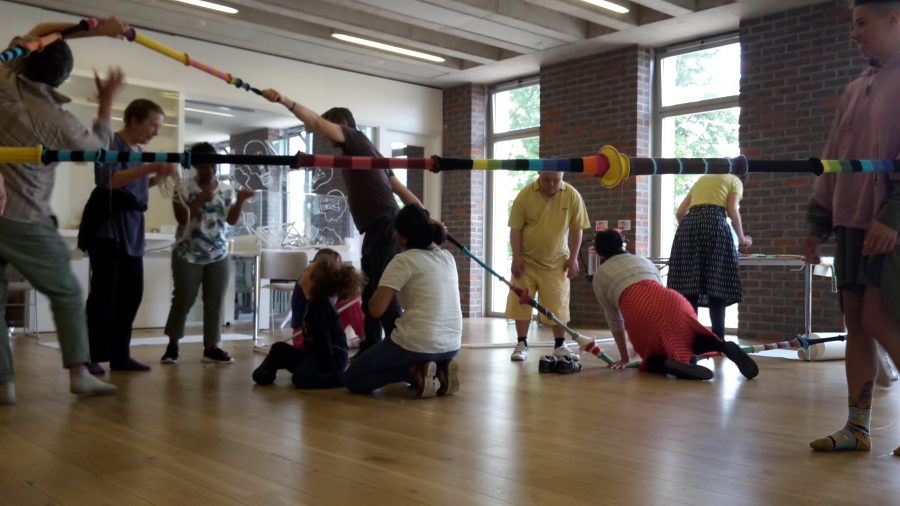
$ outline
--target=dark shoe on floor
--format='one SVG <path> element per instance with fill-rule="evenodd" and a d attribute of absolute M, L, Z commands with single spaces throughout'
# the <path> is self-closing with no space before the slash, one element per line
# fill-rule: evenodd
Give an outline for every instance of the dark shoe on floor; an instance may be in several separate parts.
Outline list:
<path fill-rule="evenodd" d="M 566 356 L 556 356 L 557 360 L 555 365 L 554 372 L 561 374 L 570 374 L 580 372 L 582 368 L 582 364 L 570 357 Z"/>
<path fill-rule="evenodd" d="M 230 364 L 234 361 L 229 354 L 217 346 L 215 346 L 203 352 L 202 362 L 205 363 Z"/>
<path fill-rule="evenodd" d="M 431 360 L 430 362 L 421 363 L 414 366 L 412 372 L 416 389 L 416 398 L 426 398 L 435 397 L 437 390 L 436 382 L 437 364 Z"/>
<path fill-rule="evenodd" d="M 452 360 L 442 362 L 437 365 L 437 376 L 440 386 L 437 390 L 436 394 L 439 396 L 444 396 L 451 395 L 459 390 L 458 363 Z"/>
<path fill-rule="evenodd" d="M 127 361 L 120 363 L 110 363 L 110 369 L 113 371 L 150 371 L 151 367 L 150 366 L 137 361 L 130 357 Z"/>
<path fill-rule="evenodd" d="M 743 375 L 748 379 L 754 379 L 759 373 L 758 365 L 755 362 L 747 353 L 743 351 L 739 345 L 733 342 L 726 342 L 724 345 L 724 353 L 726 357 L 736 364 L 742 375 Z"/>
<path fill-rule="evenodd" d="M 681 379 L 708 380 L 713 379 L 713 372 L 705 367 L 698 365 L 691 365 L 680 362 L 671 358 L 667 358 L 664 363 L 664 372 Z"/>
<path fill-rule="evenodd" d="M 98 363 L 87 363 L 87 369 L 90 374 L 96 376 L 101 376 L 106 374 L 106 370 Z"/>
<path fill-rule="evenodd" d="M 550 373 L 555 372 L 556 367 L 558 360 L 554 355 L 550 354 L 551 355 L 543 355 L 539 360 L 538 366 L 539 373 Z"/>
<path fill-rule="evenodd" d="M 160 361 L 163 364 L 174 364 L 178 362 L 179 358 L 179 348 L 177 344 L 172 344 L 168 344 L 165 352 Z"/>

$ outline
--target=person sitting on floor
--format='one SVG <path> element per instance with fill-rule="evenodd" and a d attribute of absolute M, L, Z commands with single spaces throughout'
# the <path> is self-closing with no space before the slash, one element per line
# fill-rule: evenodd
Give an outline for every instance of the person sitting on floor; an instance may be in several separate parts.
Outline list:
<path fill-rule="evenodd" d="M 252 374 L 253 380 L 260 385 L 273 384 L 278 370 L 286 369 L 292 373 L 292 383 L 298 388 L 310 389 L 338 387 L 344 385 L 344 375 L 349 359 L 347 340 L 335 307 L 330 299 L 336 296 L 344 298 L 358 291 L 364 282 L 362 275 L 351 266 L 339 264 L 328 254 L 317 257 L 306 269 L 299 283 L 308 302 L 303 318 L 303 345 L 301 350 L 285 342 L 274 343 L 267 356 Z"/>
<path fill-rule="evenodd" d="M 359 348 L 360 339 L 364 336 L 364 316 L 361 303 L 361 294 L 358 290 L 346 298 L 336 300 L 334 304 L 336 308 L 341 322 L 341 326 L 347 335 L 349 348 Z M 291 304 L 292 334 L 291 341 L 294 347 L 303 350 L 303 319 L 307 305 L 307 300 L 300 285 L 300 280 L 297 280 L 292 293 Z M 338 265 L 342 265 L 342 258 L 338 252 L 329 248 L 323 248 L 318 251 L 313 258 L 313 262 L 325 255 L 330 256 Z"/>

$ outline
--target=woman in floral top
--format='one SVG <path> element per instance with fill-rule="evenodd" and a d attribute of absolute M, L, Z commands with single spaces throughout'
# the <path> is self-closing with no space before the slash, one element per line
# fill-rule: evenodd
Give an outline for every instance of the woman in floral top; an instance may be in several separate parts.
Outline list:
<path fill-rule="evenodd" d="M 243 203 L 253 195 L 253 191 L 239 191 L 235 193 L 228 185 L 216 179 L 216 166 L 212 164 L 195 164 L 196 176 L 185 181 L 184 185 L 178 189 L 173 204 L 175 216 L 179 224 L 177 235 L 178 241 L 173 249 L 171 262 L 174 284 L 172 303 L 164 331 L 170 340 L 161 362 L 165 364 L 175 364 L 179 358 L 178 342 L 184 335 L 186 317 L 196 298 L 201 285 L 203 286 L 203 332 L 204 350 L 202 361 L 206 363 L 230 363 L 234 360 L 218 346 L 221 339 L 222 308 L 229 276 L 228 248 L 225 234 L 226 224 L 233 225 L 238 221 Z M 191 147 L 191 154 L 215 154 L 214 146 L 204 142 Z"/>

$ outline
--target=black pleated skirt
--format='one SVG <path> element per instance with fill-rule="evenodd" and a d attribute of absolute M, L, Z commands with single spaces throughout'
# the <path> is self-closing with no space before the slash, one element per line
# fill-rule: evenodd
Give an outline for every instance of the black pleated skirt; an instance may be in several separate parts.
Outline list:
<path fill-rule="evenodd" d="M 699 205 L 690 208 L 689 212 L 678 226 L 670 255 L 667 286 L 687 296 L 698 296 L 698 305 L 708 307 L 709 297 L 723 299 L 727 306 L 742 301 L 742 292 L 739 271 L 739 255 L 734 243 L 731 227 L 727 221 L 725 209 L 715 205 Z"/>

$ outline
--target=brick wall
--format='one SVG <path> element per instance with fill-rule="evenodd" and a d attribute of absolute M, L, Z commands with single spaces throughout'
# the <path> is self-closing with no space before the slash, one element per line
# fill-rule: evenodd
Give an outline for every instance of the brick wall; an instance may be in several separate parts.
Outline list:
<path fill-rule="evenodd" d="M 849 14 L 844 0 L 835 1 L 742 22 L 740 29 L 743 65 L 740 102 L 742 151 L 752 159 L 801 159 L 820 154 L 840 94 L 846 85 L 865 65 L 848 40 Z M 645 48 L 631 47 L 545 66 L 541 70 L 541 157 L 581 156 L 609 143 L 628 155 L 645 156 L 649 154 L 650 110 L 652 53 Z M 753 236 L 756 252 L 798 254 L 805 231 L 804 216 L 812 182 L 812 176 L 756 174 L 749 177 L 742 206 L 746 231 Z M 795 335 L 802 327 L 803 275 L 775 268 L 747 268 L 742 275 L 746 300 L 740 307 L 740 336 L 774 340 Z M 618 188 L 608 191 L 590 177 L 571 175 L 566 178 L 583 194 L 591 221 L 631 219 L 634 229 L 627 234 L 631 249 L 642 255 L 649 254 L 649 178 L 631 178 Z M 444 92 L 444 156 L 484 157 L 483 87 L 461 86 Z M 482 174 L 444 174 L 444 214 L 454 232 L 460 226 L 483 254 L 480 238 L 484 222 Z M 815 279 L 813 303 L 813 330 L 838 330 L 843 323 L 828 279 Z M 582 277 L 572 283 L 572 324 L 579 326 L 604 326 L 588 282 Z M 460 262 L 461 295 L 470 315 L 481 302 L 470 295 L 484 283 L 471 277 L 480 273 L 467 262 Z"/>
<path fill-rule="evenodd" d="M 486 171 L 454 171 L 442 173 L 442 218 L 451 235 L 478 257 L 485 258 L 485 207 Z M 468 158 L 485 158 L 485 111 L 487 92 L 485 87 L 480 85 L 465 85 L 445 90 L 443 96 L 443 155 L 447 157 Z M 464 316 L 479 316 L 483 315 L 484 288 L 485 280 L 483 270 L 468 257 L 454 247 L 448 246 L 456 259 L 459 276 L 461 307 Z"/>
<path fill-rule="evenodd" d="M 581 58 L 543 67 L 540 74 L 541 90 L 541 140 L 540 149 L 542 157 L 581 156 L 595 152 L 605 144 L 613 145 L 624 154 L 645 156 L 649 153 L 650 89 L 649 75 L 652 59 L 649 50 L 633 47 L 624 49 Z M 630 178 L 616 189 L 605 189 L 591 176 L 569 175 L 565 179 L 580 192 L 585 202 L 592 225 L 595 220 L 609 220 L 612 227 L 620 219 L 631 219 L 634 229 L 626 233 L 631 249 L 643 255 L 648 255 L 649 177 Z M 581 274 L 572 284 L 570 311 L 575 326 L 606 326 L 589 283 Z M 592 239 L 594 233 L 585 230 L 584 240 Z"/>
<path fill-rule="evenodd" d="M 864 68 L 865 62 L 849 42 L 850 17 L 846 1 L 834 1 L 743 22 L 740 29 L 742 60 L 740 137 L 742 152 L 752 159 L 803 159 L 821 154 L 839 97 L 845 86 Z M 805 213 L 814 177 L 803 174 L 754 174 L 748 177 L 742 211 L 745 230 L 754 238 L 754 251 L 768 253 L 800 254 L 806 233 Z M 775 340 L 797 334 L 803 327 L 803 276 L 783 268 L 760 268 L 743 269 L 744 302 L 740 306 L 740 336 Z M 836 295 L 832 293 L 830 279 L 817 277 L 814 281 L 813 312 L 813 330 L 827 331 L 841 330 L 843 326 Z"/>

